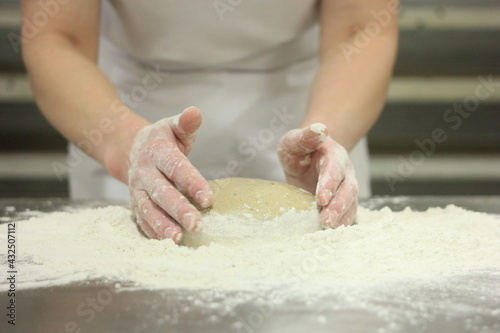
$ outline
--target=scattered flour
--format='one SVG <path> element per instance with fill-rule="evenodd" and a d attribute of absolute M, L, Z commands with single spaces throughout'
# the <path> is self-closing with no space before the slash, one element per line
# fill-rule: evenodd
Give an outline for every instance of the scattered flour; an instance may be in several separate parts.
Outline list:
<path fill-rule="evenodd" d="M 237 215 L 229 213 L 225 214 L 220 214 L 213 212 L 204 215 L 199 231 L 193 233 L 185 231 L 181 244 L 193 247 L 198 247 L 202 245 L 209 245 L 214 242 L 224 245 L 231 246 L 244 246 L 246 242 L 255 242 L 255 239 L 265 242 L 286 238 L 295 237 L 320 230 L 322 229 L 319 214 L 315 204 L 308 210 L 297 210 L 293 208 L 287 211 L 285 208 L 280 208 L 282 215 L 273 218 L 265 221 L 258 220 L 250 213 Z M 238 224 L 233 222 L 238 220 Z"/>
<path fill-rule="evenodd" d="M 16 222 L 18 249 L 17 260 L 24 277 L 18 281 L 18 287 L 25 288 L 67 283 L 80 279 L 109 278 L 154 288 L 221 288 L 231 290 L 255 290 L 256 286 L 271 288 L 299 282 L 305 287 L 323 288 L 341 283 L 371 283 L 408 277 L 430 277 L 478 269 L 498 269 L 500 265 L 500 221 L 497 216 L 469 211 L 452 205 L 445 208 L 432 208 L 423 213 L 407 209 L 401 212 L 393 212 L 389 208 L 373 211 L 360 207 L 356 226 L 324 230 L 272 241 L 255 238 L 240 244 L 213 244 L 195 249 L 176 245 L 170 240 L 151 240 L 144 237 L 131 219 L 131 213 L 127 208 L 119 206 L 83 210 L 78 212 L 59 212 Z M 2 224 L 0 238 L 6 240 L 7 224 Z M 6 288 L 6 284 L 0 284 L 0 289 Z"/>
<path fill-rule="evenodd" d="M 175 245 L 171 240 L 150 240 L 145 238 L 132 221 L 130 210 L 120 206 L 47 214 L 16 223 L 17 255 L 17 270 L 22 273 L 17 282 L 17 290 L 64 285 L 80 281 L 94 280 L 115 282 L 114 289 L 128 290 L 141 289 L 156 290 L 160 293 L 173 289 L 198 291 L 195 297 L 188 293 L 185 301 L 196 306 L 202 303 L 207 325 L 233 313 L 239 304 L 247 302 L 263 308 L 285 303 L 291 299 L 299 300 L 316 311 L 317 325 L 329 322 L 328 310 L 364 309 L 388 324 L 378 332 L 402 331 L 409 324 L 420 329 L 440 316 L 446 316 L 445 321 L 466 317 L 472 331 L 492 332 L 498 327 L 499 308 L 493 295 L 500 273 L 500 220 L 498 216 L 470 211 L 451 205 L 445 208 L 433 208 L 421 213 L 407 209 L 396 213 L 387 208 L 372 210 L 359 207 L 357 225 L 290 236 L 277 240 L 248 239 L 242 244 L 214 244 L 193 248 Z M 466 309 L 462 302 L 463 294 L 474 302 L 486 301 L 487 305 Z M 166 320 L 172 323 L 183 311 L 182 307 L 171 310 L 158 324 Z M 0 241 L 5 244 L 7 225 L 0 226 Z M 480 284 L 473 278 L 477 272 L 484 272 L 485 279 Z M 4 280 L 0 285 L 0 291 L 8 290 L 8 285 Z M 464 317 L 467 310 L 474 315 Z M 150 320 L 158 320 L 152 312 Z M 482 331 L 486 324 L 491 331 Z"/>

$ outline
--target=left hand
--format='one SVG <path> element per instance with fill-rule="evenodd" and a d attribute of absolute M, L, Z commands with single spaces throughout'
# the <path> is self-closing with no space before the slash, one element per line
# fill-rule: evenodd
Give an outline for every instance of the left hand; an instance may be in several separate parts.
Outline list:
<path fill-rule="evenodd" d="M 358 186 L 353 166 L 350 160 L 348 153 L 343 146 L 328 136 L 328 131 L 325 125 L 317 123 L 302 129 L 294 129 L 284 134 L 278 145 L 278 154 L 285 173 L 287 182 L 315 194 L 319 205 L 322 209 L 320 216 L 324 227 L 336 228 L 341 225 L 353 225 L 356 215 Z"/>

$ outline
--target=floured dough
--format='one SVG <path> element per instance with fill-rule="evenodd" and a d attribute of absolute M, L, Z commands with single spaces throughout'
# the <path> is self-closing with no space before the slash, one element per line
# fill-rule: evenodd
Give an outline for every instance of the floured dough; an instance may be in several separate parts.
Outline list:
<path fill-rule="evenodd" d="M 203 219 L 200 230 L 194 233 L 185 231 L 182 244 L 192 246 L 208 245 L 212 242 L 231 244 L 240 243 L 246 239 L 260 238 L 264 239 L 281 238 L 287 236 L 297 235 L 322 229 L 321 228 L 315 196 L 306 191 L 286 183 L 259 179 L 245 178 L 227 178 L 208 181 L 213 191 L 213 204 L 210 208 L 202 209 L 196 205 L 203 215 Z"/>
<path fill-rule="evenodd" d="M 213 205 L 208 209 L 202 211 L 203 214 L 214 212 L 220 214 L 230 214 L 242 216 L 251 216 L 257 220 L 266 221 L 282 215 L 293 208 L 298 211 L 307 210 L 311 209 L 315 203 L 315 196 L 304 190 L 286 183 L 279 182 L 260 179 L 246 178 L 226 178 L 216 180 L 208 181 L 213 191 Z"/>

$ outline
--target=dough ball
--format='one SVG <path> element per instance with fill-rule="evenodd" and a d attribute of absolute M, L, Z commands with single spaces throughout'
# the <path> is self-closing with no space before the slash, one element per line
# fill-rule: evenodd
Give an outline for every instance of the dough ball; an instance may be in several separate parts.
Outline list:
<path fill-rule="evenodd" d="M 202 210 L 202 214 L 207 214 L 211 212 L 222 214 L 231 214 L 236 216 L 251 217 L 263 221 L 269 220 L 282 215 L 289 210 L 294 209 L 298 211 L 309 210 L 315 205 L 316 200 L 314 195 L 304 190 L 289 184 L 280 182 L 260 179 L 246 178 L 223 178 L 225 179 L 211 180 L 209 183 L 213 191 L 213 203 L 212 207 Z"/>
<path fill-rule="evenodd" d="M 250 239 L 269 239 L 301 234 L 321 229 L 319 214 L 314 195 L 304 190 L 283 182 L 246 178 L 227 178 L 208 181 L 213 191 L 213 206 L 203 209 L 190 200 L 202 213 L 203 219 L 200 230 L 194 233 L 185 231 L 182 244 L 192 246 L 208 245 L 212 242 L 237 244 Z"/>

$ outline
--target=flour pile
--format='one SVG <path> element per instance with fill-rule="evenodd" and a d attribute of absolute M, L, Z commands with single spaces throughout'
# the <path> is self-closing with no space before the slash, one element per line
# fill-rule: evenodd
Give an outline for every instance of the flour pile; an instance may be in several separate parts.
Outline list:
<path fill-rule="evenodd" d="M 213 243 L 222 244 L 228 246 L 244 246 L 247 241 L 254 242 L 256 238 L 264 242 L 273 241 L 277 239 L 295 237 L 320 230 L 322 229 L 319 213 L 315 206 L 308 210 L 297 210 L 293 208 L 287 211 L 281 215 L 265 221 L 255 219 L 252 215 L 248 214 L 235 215 L 230 213 L 226 214 L 220 214 L 212 212 L 205 215 L 200 225 L 200 229 L 196 232 L 184 232 L 181 244 L 192 247 L 198 247 L 202 245 L 209 245 Z"/>
<path fill-rule="evenodd" d="M 394 212 L 387 208 L 375 211 L 360 207 L 356 225 L 332 230 L 323 230 L 273 241 L 251 240 L 241 245 L 229 246 L 214 243 L 194 249 L 176 245 L 170 240 L 159 241 L 146 239 L 131 220 L 128 208 L 115 206 L 71 212 L 61 212 L 49 214 L 16 223 L 18 269 L 21 274 L 18 281 L 18 289 L 65 284 L 87 279 L 104 279 L 152 289 L 161 288 L 217 289 L 247 291 L 284 289 L 325 291 L 343 285 L 356 285 L 379 284 L 396 280 L 436 278 L 478 270 L 497 272 L 500 265 L 500 220 L 497 216 L 469 211 L 452 205 L 445 208 L 432 208 L 423 213 L 407 209 L 401 212 Z M 7 224 L 1 224 L 0 237 L 5 245 Z M 0 289 L 5 291 L 8 286 L 3 282 Z"/>

